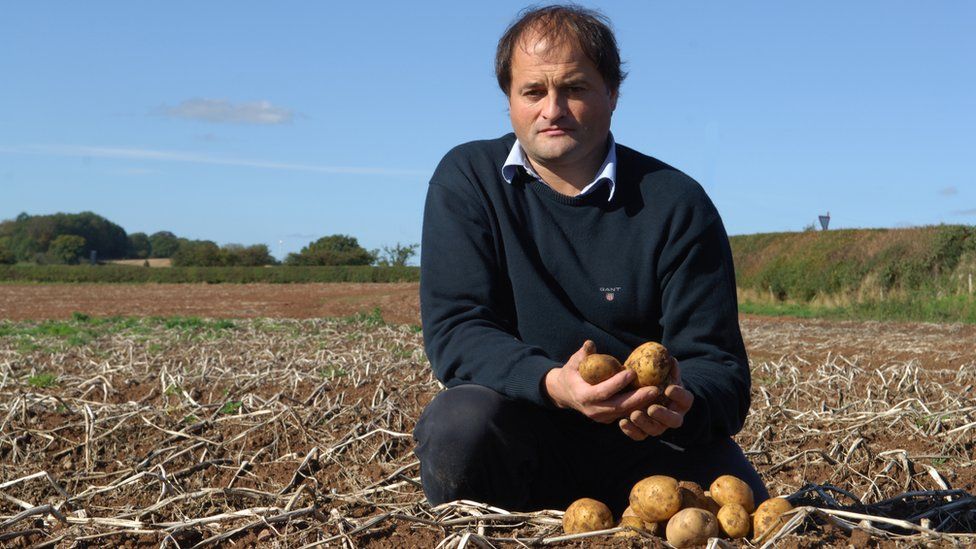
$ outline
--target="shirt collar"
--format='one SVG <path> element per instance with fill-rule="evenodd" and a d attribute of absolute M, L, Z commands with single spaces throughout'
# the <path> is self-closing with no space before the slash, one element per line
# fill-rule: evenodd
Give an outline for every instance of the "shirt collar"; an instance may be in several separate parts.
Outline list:
<path fill-rule="evenodd" d="M 577 196 L 583 196 L 594 191 L 605 181 L 609 184 L 609 194 L 608 201 L 612 199 L 615 193 L 616 163 L 616 150 L 614 138 L 610 133 L 609 138 L 609 147 L 607 155 L 594 180 L 580 191 Z M 523 148 L 517 138 L 502 167 L 502 176 L 508 183 L 512 183 L 519 167 L 523 168 L 532 176 L 540 181 L 544 181 L 531 167 L 526 161 Z"/>

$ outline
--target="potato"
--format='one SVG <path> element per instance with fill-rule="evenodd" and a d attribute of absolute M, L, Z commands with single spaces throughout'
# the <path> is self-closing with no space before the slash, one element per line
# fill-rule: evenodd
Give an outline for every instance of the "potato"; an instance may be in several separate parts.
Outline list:
<path fill-rule="evenodd" d="M 563 518 L 563 526 L 565 533 L 572 534 L 612 528 L 614 523 L 611 511 L 604 503 L 590 498 L 582 498 L 573 502 L 567 509 Z"/>
<path fill-rule="evenodd" d="M 716 516 L 720 529 L 725 536 L 732 539 L 737 539 L 746 537 L 749 533 L 751 525 L 751 520 L 749 514 L 742 505 L 735 503 L 730 503 L 721 507 Z"/>
<path fill-rule="evenodd" d="M 754 539 L 760 539 L 769 531 L 776 532 L 785 522 L 780 515 L 794 509 L 788 500 L 782 498 L 771 498 L 759 505 L 753 517 L 753 525 Z"/>
<path fill-rule="evenodd" d="M 705 495 L 700 485 L 692 481 L 680 481 L 678 484 L 682 501 L 681 508 L 697 508 L 711 510 L 706 506 L 705 499 Z"/>
<path fill-rule="evenodd" d="M 719 527 L 717 518 L 710 512 L 696 508 L 690 508 L 679 511 L 668 521 L 666 529 L 666 538 L 669 543 L 678 549 L 706 544 L 708 539 L 719 535 Z"/>
<path fill-rule="evenodd" d="M 729 503 L 737 503 L 743 506 L 747 512 L 752 513 L 755 509 L 754 497 L 751 488 L 743 481 L 731 475 L 723 475 L 714 480 L 709 489 L 711 497 L 719 506 L 723 506 Z"/>
<path fill-rule="evenodd" d="M 602 354 L 590 354 L 580 363 L 579 372 L 582 378 L 589 384 L 594 385 L 603 382 L 622 370 L 622 366 L 616 358 L 610 355 Z"/>
<path fill-rule="evenodd" d="M 716 515 L 721 506 L 711 497 L 710 491 L 705 491 L 703 500 L 704 506 L 703 508 Z"/>
<path fill-rule="evenodd" d="M 678 486 L 678 482 L 673 478 L 661 475 L 655 475 L 643 479 L 634 485 L 631 491 L 629 499 L 630 505 L 635 513 L 646 522 L 658 522 L 668 520 L 681 509 L 681 497 Z"/>
<path fill-rule="evenodd" d="M 618 527 L 627 527 L 640 529 L 644 529 L 644 523 L 640 518 L 635 515 L 628 516 L 624 515 L 618 525 Z M 638 536 L 637 532 L 630 530 L 624 530 L 615 534 L 615 537 L 633 537 Z"/>
<path fill-rule="evenodd" d="M 636 348 L 624 362 L 623 367 L 633 370 L 636 374 L 636 379 L 632 384 L 633 388 L 652 386 L 660 387 L 662 392 L 668 384 L 672 368 L 677 363 L 664 346 L 656 342 L 647 342 Z"/>
<path fill-rule="evenodd" d="M 623 513 L 621 520 L 618 526 L 628 526 L 642 529 L 652 535 L 659 536 L 663 535 L 664 525 L 660 522 L 645 522 L 636 514 L 631 506 L 628 506 Z M 629 531 L 624 532 L 620 532 L 616 535 L 620 537 L 629 537 L 637 535 L 635 532 Z"/>

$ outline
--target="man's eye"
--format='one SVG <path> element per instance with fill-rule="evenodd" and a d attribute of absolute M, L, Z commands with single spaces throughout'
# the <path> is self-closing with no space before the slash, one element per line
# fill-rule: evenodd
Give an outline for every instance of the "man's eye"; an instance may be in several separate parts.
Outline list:
<path fill-rule="evenodd" d="M 585 91 L 585 87 L 581 86 L 570 86 L 566 89 L 571 93 L 580 93 L 584 91 Z"/>
<path fill-rule="evenodd" d="M 544 95 L 544 92 L 540 90 L 528 90 L 523 94 L 529 97 L 540 97 Z"/>

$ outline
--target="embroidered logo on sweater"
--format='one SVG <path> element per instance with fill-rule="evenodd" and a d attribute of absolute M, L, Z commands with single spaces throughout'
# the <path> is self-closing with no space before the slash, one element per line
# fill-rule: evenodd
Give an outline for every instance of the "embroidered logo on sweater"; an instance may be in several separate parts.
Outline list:
<path fill-rule="evenodd" d="M 621 287 L 601 287 L 600 291 L 604 292 L 604 296 L 607 301 L 613 301 L 615 298 L 615 294 L 621 290 Z"/>

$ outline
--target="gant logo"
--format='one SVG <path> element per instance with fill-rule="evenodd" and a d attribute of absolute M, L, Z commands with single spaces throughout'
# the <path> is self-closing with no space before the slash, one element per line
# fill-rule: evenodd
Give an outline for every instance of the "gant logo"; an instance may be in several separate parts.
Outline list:
<path fill-rule="evenodd" d="M 615 298 L 615 294 L 621 290 L 621 287 L 601 287 L 600 291 L 604 292 L 604 296 L 607 301 L 613 301 Z"/>

